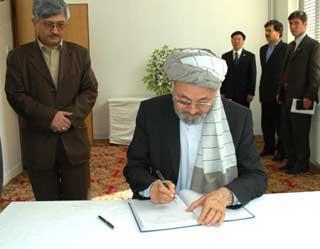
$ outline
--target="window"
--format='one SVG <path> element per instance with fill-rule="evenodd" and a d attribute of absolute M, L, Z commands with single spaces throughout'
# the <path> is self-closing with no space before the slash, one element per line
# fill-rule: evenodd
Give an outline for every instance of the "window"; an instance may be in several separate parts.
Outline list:
<path fill-rule="evenodd" d="M 300 9 L 306 12 L 308 19 L 308 35 L 313 38 L 319 41 L 320 41 L 320 0 L 300 0 Z"/>

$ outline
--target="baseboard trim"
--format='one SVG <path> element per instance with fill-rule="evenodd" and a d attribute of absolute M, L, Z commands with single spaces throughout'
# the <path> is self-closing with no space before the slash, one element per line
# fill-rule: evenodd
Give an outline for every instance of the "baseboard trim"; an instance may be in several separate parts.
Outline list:
<path fill-rule="evenodd" d="M 16 165 L 8 167 L 11 169 L 8 171 L 4 170 L 4 186 L 10 182 L 13 178 L 20 174 L 23 170 L 22 165 L 21 163 L 17 163 Z"/>

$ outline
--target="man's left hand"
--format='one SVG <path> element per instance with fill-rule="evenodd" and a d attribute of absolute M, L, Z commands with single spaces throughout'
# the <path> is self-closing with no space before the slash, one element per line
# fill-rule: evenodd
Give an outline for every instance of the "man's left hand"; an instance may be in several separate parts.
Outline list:
<path fill-rule="evenodd" d="M 217 224 L 222 224 L 224 220 L 225 216 L 226 207 L 232 204 L 233 198 L 231 191 L 225 187 L 223 187 L 216 190 L 207 193 L 199 199 L 195 201 L 188 207 L 187 211 L 192 212 L 196 207 L 202 206 L 202 210 L 198 220 L 200 224 L 209 226 Z"/>
<path fill-rule="evenodd" d="M 305 98 L 303 100 L 303 105 L 304 109 L 310 109 L 311 108 L 313 103 L 311 99 Z"/>
<path fill-rule="evenodd" d="M 246 99 L 249 104 L 253 99 L 255 97 L 252 95 L 247 95 L 247 99 Z"/>

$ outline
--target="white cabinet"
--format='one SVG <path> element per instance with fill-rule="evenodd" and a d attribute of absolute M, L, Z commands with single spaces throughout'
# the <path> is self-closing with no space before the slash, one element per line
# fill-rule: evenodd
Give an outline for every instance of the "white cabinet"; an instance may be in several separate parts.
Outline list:
<path fill-rule="evenodd" d="M 145 100 L 147 98 L 112 98 L 108 99 L 109 109 L 109 139 L 110 143 L 127 145 L 132 141 L 133 134 L 135 127 L 135 122 L 138 109 L 141 101 Z"/>

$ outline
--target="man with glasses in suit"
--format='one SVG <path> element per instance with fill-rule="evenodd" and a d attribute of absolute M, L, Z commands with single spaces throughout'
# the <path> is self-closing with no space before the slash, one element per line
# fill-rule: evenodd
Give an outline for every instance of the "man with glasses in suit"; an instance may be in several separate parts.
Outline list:
<path fill-rule="evenodd" d="M 134 194 L 134 198 L 150 198 L 153 203 L 168 203 L 173 200 L 175 194 L 184 189 L 191 189 L 204 195 L 189 206 L 188 211 L 192 211 L 199 206 L 203 206 L 199 221 L 202 225 L 211 225 L 224 222 L 226 206 L 236 208 L 265 193 L 267 178 L 261 166 L 253 135 L 251 110 L 229 100 L 221 98 L 219 89 L 227 71 L 227 67 L 225 61 L 215 56 L 211 51 L 204 49 L 185 49 L 176 51 L 169 55 L 164 66 L 164 70 L 169 79 L 174 82 L 172 94 L 161 96 L 142 102 L 137 115 L 135 132 L 127 154 L 128 162 L 124 170 L 124 174 Z M 165 185 L 158 177 L 166 179 Z"/>
<path fill-rule="evenodd" d="M 36 200 L 84 200 L 88 198 L 89 184 L 89 167 L 90 145 L 84 120 L 91 110 L 97 97 L 97 82 L 91 67 L 90 59 L 87 49 L 73 43 L 63 40 L 64 29 L 69 18 L 69 8 L 63 0 L 35 0 L 33 6 L 33 22 L 36 36 L 34 41 L 17 48 L 10 52 L 7 59 L 7 68 L 5 89 L 9 103 L 19 116 L 19 122 L 23 165 L 27 168 Z"/>

